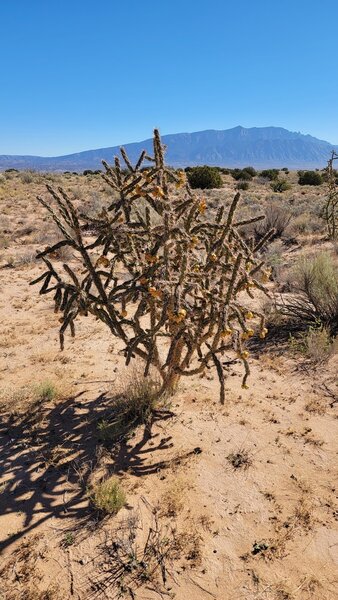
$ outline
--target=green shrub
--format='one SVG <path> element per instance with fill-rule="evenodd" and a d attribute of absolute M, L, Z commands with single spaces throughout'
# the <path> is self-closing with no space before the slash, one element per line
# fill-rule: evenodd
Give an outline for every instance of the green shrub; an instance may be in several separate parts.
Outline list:
<path fill-rule="evenodd" d="M 271 183 L 271 187 L 274 192 L 276 192 L 281 193 L 290 189 L 292 187 L 291 186 L 285 179 L 281 180 L 277 179 Z"/>
<path fill-rule="evenodd" d="M 320 173 L 315 171 L 298 171 L 299 178 L 298 181 L 299 185 L 308 185 L 317 186 L 322 184 L 323 183 L 323 179 Z"/>
<path fill-rule="evenodd" d="M 277 179 L 279 174 L 279 170 L 277 169 L 268 169 L 261 171 L 260 176 L 267 179 L 271 181 L 273 181 Z"/>
<path fill-rule="evenodd" d="M 237 169 L 233 169 L 231 173 L 232 177 L 236 180 L 251 181 L 253 177 L 251 173 L 250 173 L 245 169 L 239 169 L 235 168 Z"/>
<path fill-rule="evenodd" d="M 248 190 L 250 186 L 248 181 L 239 181 L 236 186 L 236 189 L 246 191 L 244 190 Z"/>
<path fill-rule="evenodd" d="M 207 189 L 220 188 L 223 183 L 221 176 L 218 169 L 214 167 L 206 166 L 207 165 L 199 167 L 192 167 L 187 171 L 187 175 L 190 187 L 194 189 L 198 188 L 201 189 Z"/>
<path fill-rule="evenodd" d="M 126 503 L 126 496 L 116 477 L 111 477 L 107 479 L 95 484 L 89 489 L 88 494 L 90 501 L 94 508 L 102 514 L 116 514 Z"/>
<path fill-rule="evenodd" d="M 308 331 L 304 337 L 305 348 L 305 352 L 308 357 L 311 360 L 316 363 L 320 363 L 325 361 L 332 355 L 335 350 L 335 345 L 330 335 L 328 328 L 322 326 L 318 327 L 310 327 Z"/>
<path fill-rule="evenodd" d="M 333 355 L 337 353 L 338 347 L 338 338 L 332 338 L 328 328 L 319 324 L 310 325 L 310 326 L 307 330 L 296 337 L 291 335 L 289 341 L 291 349 L 304 355 L 313 363 L 318 364 L 325 362 Z"/>
<path fill-rule="evenodd" d="M 87 169 L 83 171 L 83 175 L 85 176 L 90 175 L 95 175 L 100 174 L 103 172 L 100 170 L 95 170 Z M 76 174 L 78 173 L 73 173 Z"/>
<path fill-rule="evenodd" d="M 247 172 L 251 177 L 255 177 L 257 175 L 257 171 L 251 166 L 248 166 L 248 167 L 243 168 L 243 172 Z"/>
<path fill-rule="evenodd" d="M 57 397 L 59 393 L 54 383 L 49 381 L 45 381 L 41 383 L 36 387 L 36 394 L 37 400 L 44 401 L 49 401 L 53 400 Z"/>

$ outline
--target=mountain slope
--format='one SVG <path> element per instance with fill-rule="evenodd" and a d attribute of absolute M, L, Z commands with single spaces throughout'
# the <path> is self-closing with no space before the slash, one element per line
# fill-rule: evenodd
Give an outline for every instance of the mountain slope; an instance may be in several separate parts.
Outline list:
<path fill-rule="evenodd" d="M 335 147 L 329 143 L 311 136 L 289 131 L 280 127 L 244 128 L 239 126 L 234 128 L 222 131 L 210 130 L 192 133 L 183 133 L 166 135 L 162 137 L 162 141 L 167 147 L 167 163 L 173 166 L 189 166 L 205 164 L 230 167 L 251 165 L 258 168 L 270 167 L 313 168 L 325 166 L 331 152 Z M 114 155 L 119 154 L 119 145 L 115 147 L 96 149 L 58 157 L 20 156 L 0 155 L 0 170 L 11 168 L 25 169 L 30 168 L 50 171 L 63 170 L 80 171 L 84 169 L 101 169 L 101 159 L 112 161 Z M 140 153 L 145 148 L 150 154 L 152 150 L 152 139 L 141 142 L 126 144 L 125 147 L 131 160 L 136 161 Z"/>

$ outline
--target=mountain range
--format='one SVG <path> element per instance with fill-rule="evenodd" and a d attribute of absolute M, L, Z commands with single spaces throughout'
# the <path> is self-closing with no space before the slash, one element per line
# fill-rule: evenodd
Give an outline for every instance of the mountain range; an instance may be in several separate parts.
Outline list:
<path fill-rule="evenodd" d="M 310 135 L 306 135 L 278 127 L 259 127 L 247 128 L 238 126 L 228 130 L 208 130 L 199 132 L 171 134 L 162 136 L 162 141 L 167 147 L 166 158 L 167 164 L 176 167 L 194 166 L 204 164 L 227 167 L 242 167 L 250 165 L 256 168 L 265 168 L 269 167 L 299 169 L 319 168 L 325 166 L 333 149 L 337 151 L 338 147 Z M 115 146 L 54 157 L 47 157 L 20 155 L 0 155 L 0 171 L 10 168 L 23 169 L 33 169 L 41 171 L 81 171 L 85 169 L 102 169 L 101 160 L 105 159 L 108 163 L 112 163 L 114 155 L 119 154 L 119 146 Z M 152 138 L 140 142 L 130 143 L 124 146 L 131 161 L 136 162 L 142 150 L 152 153 Z"/>

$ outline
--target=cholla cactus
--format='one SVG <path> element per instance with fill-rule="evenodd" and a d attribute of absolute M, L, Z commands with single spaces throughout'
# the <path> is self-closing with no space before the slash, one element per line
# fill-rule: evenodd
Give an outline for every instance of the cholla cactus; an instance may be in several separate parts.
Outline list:
<path fill-rule="evenodd" d="M 337 175 L 334 169 L 334 161 L 338 159 L 338 154 L 334 151 L 332 151 L 332 155 L 328 162 L 328 165 L 326 169 L 327 175 L 328 194 L 324 210 L 324 217 L 326 221 L 328 232 L 330 239 L 334 240 L 338 239 L 338 196 Z"/>
<path fill-rule="evenodd" d="M 257 245 L 245 243 L 239 228 L 265 217 L 259 216 L 249 220 L 236 222 L 235 213 L 240 197 L 237 193 L 228 210 L 222 205 L 213 219 L 209 213 L 206 200 L 190 190 L 183 171 L 176 172 L 166 168 L 159 132 L 154 130 L 154 158 L 143 152 L 134 167 L 122 147 L 121 152 L 128 171 L 122 170 L 118 157 L 113 168 L 105 164 L 104 180 L 118 193 L 118 199 L 114 200 L 94 218 L 80 214 L 64 190 L 47 187 L 55 202 L 55 210 L 43 198 L 37 198 L 51 215 L 63 235 L 63 240 L 37 254 L 46 263 L 47 271 L 32 283 L 43 282 L 40 294 L 54 293 L 55 311 L 61 311 L 60 343 L 63 348 L 66 329 L 75 335 L 75 320 L 90 313 L 106 324 L 112 335 L 122 339 L 127 365 L 133 357 L 141 357 L 145 362 L 145 376 L 151 367 L 158 369 L 163 382 L 161 393 L 173 389 L 181 376 L 203 375 L 214 365 L 219 378 L 222 404 L 224 400 L 224 367 L 239 359 L 244 365 L 243 387 L 249 374 L 248 351 L 245 347 L 246 340 L 257 333 L 262 339 L 267 333 L 263 315 L 248 309 L 245 304 L 246 295 L 252 298 L 255 288 L 266 292 L 265 286 L 270 274 L 257 254 L 273 232 L 269 232 Z M 62 265 L 55 263 L 55 251 L 64 246 L 69 246 L 78 259 Z M 142 168 L 145 159 L 150 165 L 149 169 Z M 226 360 L 222 356 L 230 353 Z"/>

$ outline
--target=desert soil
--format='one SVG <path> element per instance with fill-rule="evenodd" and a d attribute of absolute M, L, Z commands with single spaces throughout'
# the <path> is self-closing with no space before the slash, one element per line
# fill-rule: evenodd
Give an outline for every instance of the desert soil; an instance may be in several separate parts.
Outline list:
<path fill-rule="evenodd" d="M 34 202 L 34 196 L 44 188 L 43 176 L 35 185 L 20 183 L 17 176 L 7 181 L 2 190 L 2 221 L 6 238 L 1 251 L 0 350 L 1 420 L 0 486 L 1 600 L 89 599 L 114 598 L 197 600 L 212 598 L 219 600 L 332 600 L 336 598 L 338 549 L 337 460 L 337 353 L 317 367 L 289 350 L 288 344 L 269 341 L 252 350 L 250 389 L 241 389 L 241 365 L 230 371 L 226 384 L 226 405 L 219 405 L 217 378 L 211 373 L 208 379 L 184 379 L 174 397 L 158 410 L 150 433 L 141 425 L 128 437 L 114 444 L 102 444 L 98 424 L 110 414 L 116 398 L 140 373 L 133 367 L 126 369 L 120 347 L 100 323 L 84 318 L 74 339 L 67 337 L 63 353 L 58 348 L 58 315 L 53 314 L 52 301 L 28 285 L 43 269 L 33 258 L 36 249 L 45 246 L 44 236 L 53 234 L 42 210 Z M 88 487 L 101 477 L 116 475 L 127 496 L 127 504 L 116 515 L 99 518 L 88 502 Z M 34 390 L 48 382 L 58 394 L 35 403 Z M 314 251 L 312 234 L 298 244 L 307 251 Z M 83 178 L 74 176 L 73 186 L 80 194 Z M 292 248 L 284 259 L 293 260 Z M 324 244 L 319 235 L 316 244 Z"/>

